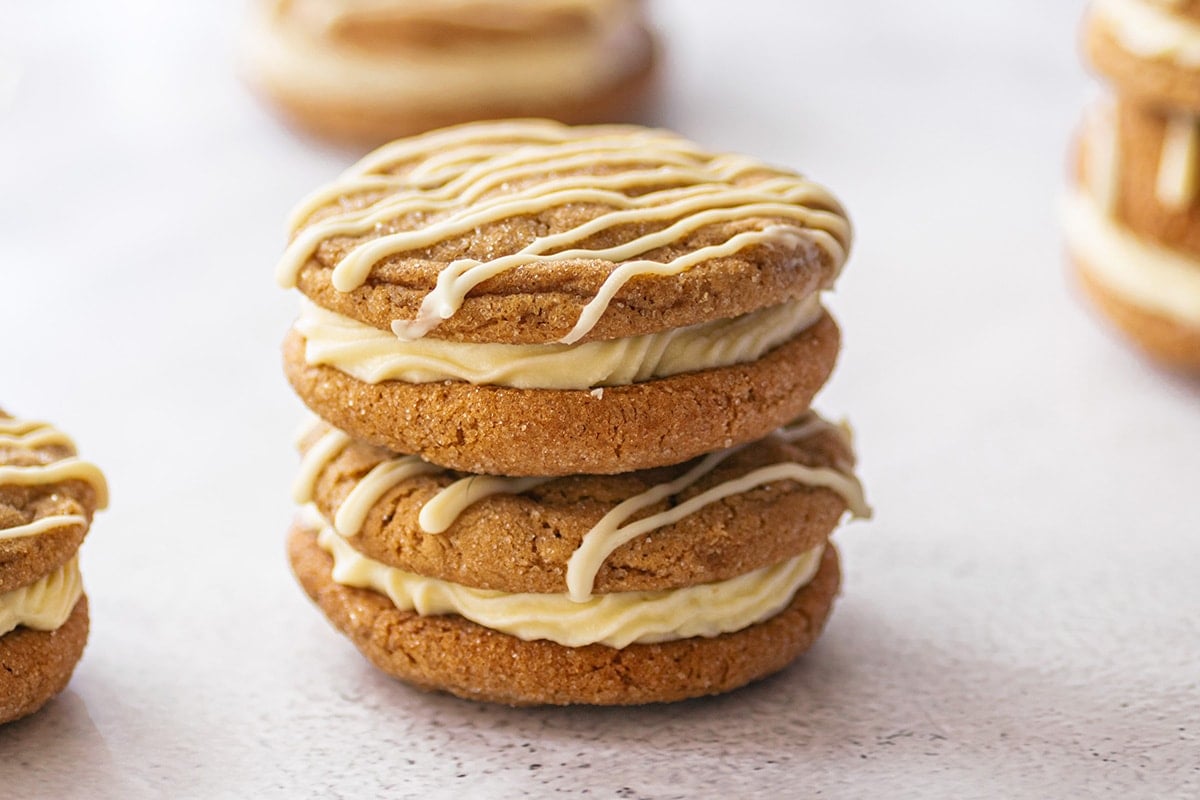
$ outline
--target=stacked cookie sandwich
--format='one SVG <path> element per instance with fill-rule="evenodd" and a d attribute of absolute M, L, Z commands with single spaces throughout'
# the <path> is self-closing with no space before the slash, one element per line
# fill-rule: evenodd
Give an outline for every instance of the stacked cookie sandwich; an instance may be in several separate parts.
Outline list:
<path fill-rule="evenodd" d="M 396 137 L 469 120 L 529 115 L 550 117 L 566 122 L 591 122 L 633 118 L 652 83 L 656 60 L 654 41 L 648 29 L 640 0 L 277 0 L 252 0 L 242 43 L 243 72 L 250 83 L 297 126 L 328 138 L 378 144 Z"/>
<path fill-rule="evenodd" d="M 88 606 L 79 573 L 78 550 L 89 529 L 93 513 L 107 506 L 106 480 L 95 466 L 78 458 L 72 440 L 48 423 L 16 419 L 0 410 L 0 724 L 32 714 L 65 687 L 82 654 L 89 630 Z"/>
<path fill-rule="evenodd" d="M 1185 370 L 1200 371 L 1200 2 L 1187 0 L 1094 0 L 1085 26 L 1086 50 L 1092 64 L 1115 88 L 1116 100 L 1090 110 L 1080 141 L 1076 185 L 1067 200 L 1065 217 L 1066 241 L 1081 283 L 1100 311 L 1156 361 Z"/>
<path fill-rule="evenodd" d="M 308 594 L 378 667 L 415 685 L 511 704 L 624 704 L 669 701 L 726 691 L 781 669 L 812 643 L 824 624 L 839 584 L 838 555 L 827 539 L 846 511 L 867 515 L 848 434 L 809 411 L 810 401 L 829 376 L 839 349 L 839 330 L 819 301 L 843 268 L 851 230 L 835 198 L 812 181 L 743 156 L 711 153 L 669 132 L 626 126 L 570 127 L 543 121 L 506 121 L 449 128 L 386 145 L 303 202 L 292 215 L 293 236 L 277 271 L 280 282 L 303 292 L 301 314 L 285 342 L 285 370 L 298 395 L 320 418 L 301 436 L 302 467 L 295 494 L 304 507 L 288 540 L 293 569 Z"/>

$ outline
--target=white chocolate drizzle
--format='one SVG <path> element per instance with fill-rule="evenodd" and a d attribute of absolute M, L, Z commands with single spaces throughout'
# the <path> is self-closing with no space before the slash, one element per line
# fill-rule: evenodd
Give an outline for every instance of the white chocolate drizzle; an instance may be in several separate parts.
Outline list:
<path fill-rule="evenodd" d="M 768 465 L 720 483 L 666 511 L 627 523 L 637 512 L 684 491 L 748 445 L 739 445 L 708 455 L 680 477 L 655 486 L 618 504 L 584 535 L 581 545 L 568 560 L 566 581 L 568 594 L 574 602 L 588 602 L 598 571 L 610 555 L 622 545 L 653 530 L 676 523 L 709 504 L 777 481 L 793 481 L 807 486 L 831 489 L 843 497 L 852 516 L 865 519 L 872 515 L 860 482 L 853 474 L 853 462 L 837 464 L 836 468 L 810 467 L 789 461 Z M 441 489 L 422 506 L 417 523 L 426 534 L 441 534 L 448 530 L 467 507 L 483 498 L 498 494 L 519 494 L 554 480 L 546 477 L 511 477 L 476 475 L 460 479 Z M 357 485 L 340 504 L 333 520 L 334 530 L 343 538 L 357 535 L 371 507 L 392 488 L 412 475 L 442 471 L 415 456 L 405 456 L 379 462 L 363 480 L 369 487 L 360 491 Z M 317 476 L 348 445 L 349 437 L 333 428 L 305 452 L 295 498 L 299 504 L 312 502 L 312 489 Z M 781 428 L 773 435 L 791 443 L 825 432 L 834 432 L 850 447 L 849 427 L 832 425 L 814 414 L 791 426 Z"/>
<path fill-rule="evenodd" d="M 1191 115 L 1181 114 L 1170 116 L 1166 123 L 1156 183 L 1156 192 L 1159 202 L 1166 208 L 1177 211 L 1187 208 L 1196 199 L 1197 185 L 1197 160 L 1200 149 L 1200 120 Z"/>
<path fill-rule="evenodd" d="M 19 465 L 11 464 L 0 465 L 0 485 L 20 486 L 24 487 L 49 485 L 70 480 L 78 480 L 88 483 L 95 493 L 96 509 L 105 509 L 108 503 L 108 487 L 104 476 L 96 466 L 73 455 L 75 448 L 74 442 L 64 433 L 46 422 L 0 417 L 0 448 L 30 452 L 49 447 L 60 447 L 71 451 L 71 455 L 46 464 Z M 74 525 L 87 525 L 89 521 L 86 516 L 77 514 L 60 514 L 42 517 L 20 525 L 0 529 L 0 540 L 8 540 L 40 535 Z"/>
<path fill-rule="evenodd" d="M 330 282 L 338 292 L 352 292 L 365 283 L 378 263 L 397 255 L 421 250 L 489 224 L 573 205 L 607 209 L 569 230 L 538 237 L 518 251 L 486 260 L 460 259 L 445 265 L 413 320 L 393 320 L 392 331 L 402 339 L 419 339 L 458 311 L 468 293 L 484 281 L 519 267 L 572 260 L 607 261 L 613 267 L 562 343 L 571 345 L 588 334 L 622 286 L 635 277 L 680 275 L 707 260 L 733 255 L 754 245 L 777 244 L 794 250 L 812 248 L 824 252 L 837 273 L 844 262 L 851 230 L 835 199 L 825 189 L 798 175 L 782 173 L 745 156 L 706 154 L 692 143 L 665 131 L 614 126 L 572 128 L 542 121 L 515 121 L 463 126 L 393 143 L 368 156 L 331 186 L 305 201 L 292 215 L 295 236 L 277 267 L 277 280 L 291 288 L 322 242 L 341 237 L 375 236 L 355 245 L 333 268 Z M 758 226 L 662 262 L 646 257 L 658 249 L 678 245 L 701 227 L 744 220 L 757 221 Z M 665 227 L 604 248 L 581 246 L 590 236 L 632 223 L 662 223 Z M 338 198 L 381 195 L 363 207 L 338 211 L 299 227 L 314 214 Z M 388 226 L 403 215 L 421 215 L 429 220 L 416 230 L 389 231 Z M 610 174 L 558 174 L 572 169 L 628 166 Z M 390 174 L 413 160 L 425 160 L 406 174 Z"/>

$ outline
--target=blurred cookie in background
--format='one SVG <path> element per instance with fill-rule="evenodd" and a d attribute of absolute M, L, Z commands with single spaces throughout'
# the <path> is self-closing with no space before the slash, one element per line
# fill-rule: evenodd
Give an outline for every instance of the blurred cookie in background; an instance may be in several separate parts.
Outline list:
<path fill-rule="evenodd" d="M 240 47 L 241 70 L 247 82 L 295 127 L 323 138 L 349 144 L 376 145 L 397 137 L 461 122 L 506 117 L 544 117 L 570 123 L 638 120 L 654 81 L 656 45 L 639 0 L 291 0 L 252 0 Z"/>
<path fill-rule="evenodd" d="M 1112 87 L 1116 100 L 1100 103 L 1088 112 L 1079 142 L 1073 187 L 1065 205 L 1064 223 L 1066 242 L 1080 285 L 1099 312 L 1158 363 L 1191 372 L 1200 372 L 1200 3 L 1157 0 L 1095 0 L 1085 23 L 1085 47 L 1092 65 Z"/>

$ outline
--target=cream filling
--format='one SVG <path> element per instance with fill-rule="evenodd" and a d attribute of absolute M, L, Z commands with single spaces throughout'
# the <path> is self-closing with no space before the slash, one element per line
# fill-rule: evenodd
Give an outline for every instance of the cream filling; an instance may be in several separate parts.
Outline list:
<path fill-rule="evenodd" d="M 45 631 L 55 630 L 63 625 L 70 615 L 83 592 L 82 581 L 78 566 L 78 555 L 51 574 L 31 585 L 0 595 L 0 635 L 6 634 L 19 626 Z"/>
<path fill-rule="evenodd" d="M 1124 49 L 1137 56 L 1155 59 L 1165 59 L 1187 68 L 1200 68 L 1200 24 L 1141 0 L 1093 0 L 1093 8 Z"/>
<path fill-rule="evenodd" d="M 388 596 L 398 609 L 425 615 L 457 614 L 481 626 L 525 640 L 546 639 L 571 648 L 600 643 L 614 648 L 697 637 L 710 637 L 741 630 L 776 615 L 790 603 L 795 592 L 810 582 L 819 568 L 824 547 L 818 547 L 788 561 L 724 581 L 672 590 L 627 592 L 598 595 L 581 604 L 562 594 L 513 593 L 478 589 L 402 571 L 363 556 L 326 524 L 318 535 L 318 544 L 334 557 L 333 580 L 342 585 L 375 591 Z"/>
<path fill-rule="evenodd" d="M 1094 201 L 1082 191 L 1076 190 L 1065 199 L 1063 213 L 1064 230 L 1069 248 L 1092 276 L 1126 299 L 1152 312 L 1176 319 L 1188 325 L 1200 325 L 1200 261 L 1138 237 L 1104 214 Z"/>
<path fill-rule="evenodd" d="M 627 385 L 657 378 L 753 361 L 814 324 L 823 312 L 817 294 L 727 320 L 719 320 L 653 334 L 568 345 L 559 343 L 524 345 L 455 342 L 426 338 L 407 341 L 304 300 L 295 327 L 306 339 L 305 356 L 308 365 L 327 365 L 371 385 L 389 380 L 423 383 L 451 380 L 524 389 L 588 389 L 599 386 Z"/>
<path fill-rule="evenodd" d="M 613 13 L 597 21 L 598 28 L 592 36 L 540 42 L 499 42 L 458 48 L 398 48 L 387 53 L 343 46 L 322 37 L 323 31 L 301 19 L 273 12 L 266 3 L 256 2 L 246 26 L 245 56 L 249 68 L 272 85 L 317 101 L 412 108 L 416 114 L 438 109 L 535 101 L 542 104 L 602 89 L 619 81 L 645 58 L 645 42 L 632 4 L 615 4 Z"/>

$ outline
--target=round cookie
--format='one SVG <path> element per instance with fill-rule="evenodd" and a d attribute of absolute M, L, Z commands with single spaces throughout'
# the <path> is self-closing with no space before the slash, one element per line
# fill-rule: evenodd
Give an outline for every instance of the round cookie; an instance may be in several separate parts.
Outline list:
<path fill-rule="evenodd" d="M 294 236 L 277 271 L 282 286 L 297 286 L 334 324 L 314 324 L 303 315 L 304 335 L 290 335 L 284 360 L 294 387 L 310 408 L 357 437 L 457 469 L 508 474 L 612 473 L 659 466 L 762 436 L 803 410 L 831 371 L 837 350 L 836 327 L 816 302 L 820 291 L 831 286 L 844 261 L 851 230 L 834 197 L 801 176 L 736 155 L 713 154 L 669 132 L 621 126 L 572 127 L 527 120 L 461 126 L 394 143 L 373 154 L 296 209 Z M 569 379 L 551 386 L 476 380 L 453 371 L 418 378 L 371 372 L 381 347 L 393 358 L 412 360 L 434 341 L 454 368 L 494 357 L 524 364 L 598 345 L 660 353 L 679 335 L 710 337 L 667 371 L 613 381 L 576 377 L 580 362 L 565 368 Z M 735 350 L 709 329 L 723 324 L 744 330 Z M 790 327 L 766 344 L 763 338 L 783 316 Z M 564 435 L 584 446 L 562 449 Z"/>
<path fill-rule="evenodd" d="M 1157 361 L 1173 368 L 1200 371 L 1200 260 L 1190 246 L 1195 240 L 1193 220 L 1197 201 L 1193 195 L 1174 208 L 1160 196 L 1158 189 L 1164 146 L 1152 137 L 1163 130 L 1152 113 L 1123 104 L 1116 113 L 1107 107 L 1092 108 L 1078 142 L 1075 183 L 1064 202 L 1063 222 L 1067 247 L 1078 282 L 1100 312 Z M 1186 168 L 1194 175 L 1195 163 Z"/>
<path fill-rule="evenodd" d="M 290 534 L 288 549 L 293 569 L 306 593 L 318 604 L 335 627 L 347 635 L 378 669 L 419 687 L 448 692 L 461 697 L 513 705 L 582 704 L 617 705 L 670 702 L 728 691 L 781 670 L 815 641 L 828 617 L 840 580 L 836 550 L 827 546 L 819 571 L 783 611 L 765 621 L 735 633 L 709 638 L 698 637 L 654 644 L 634 644 L 619 650 L 599 644 L 573 648 L 542 640 L 526 641 L 482 627 L 454 615 L 430 617 L 398 610 L 385 596 L 370 591 L 343 586 L 331 580 L 332 558 L 318 546 L 312 533 L 297 528 Z"/>
<path fill-rule="evenodd" d="M 587 391 L 518 389 L 454 382 L 419 384 L 396 381 L 374 384 L 364 383 L 329 367 L 304 364 L 303 341 L 293 332 L 285 344 L 285 372 L 294 389 L 315 413 L 362 440 L 402 452 L 416 453 L 437 464 L 469 472 L 511 475 L 609 474 L 681 462 L 709 450 L 758 438 L 807 408 L 832 371 L 840 344 L 839 330 L 827 314 L 818 324 L 756 362 L 605 389 L 599 396 Z"/>
<path fill-rule="evenodd" d="M 647 106 L 655 86 L 657 47 L 637 0 L 567 0 L 503 2 L 483 0 L 470 4 L 436 1 L 358 4 L 344 0 L 254 0 L 241 39 L 242 70 L 248 83 L 297 128 L 333 141 L 374 145 L 402 136 L 473 120 L 536 116 L 576 123 L 634 120 Z"/>
<path fill-rule="evenodd" d="M 672 483 L 671 491 L 614 522 L 614 528 L 666 513 L 686 503 L 712 499 L 677 520 L 663 519 L 650 530 L 618 546 L 589 567 L 579 563 L 580 575 L 595 575 L 587 584 L 597 593 L 664 590 L 730 579 L 799 555 L 824 543 L 848 507 L 858 515 L 867 514 L 861 490 L 852 472 L 854 458 L 846 432 L 810 414 L 795 425 L 745 447 L 676 466 L 611 476 L 577 475 L 542 481 L 492 478 L 448 471 L 353 440 L 323 424 L 315 427 L 300 442 L 305 455 L 295 500 L 313 503 L 353 548 L 374 560 L 410 572 L 471 587 L 515 593 L 565 592 L 568 566 L 586 538 L 610 535 L 599 528 L 619 505 Z M 788 478 L 753 481 L 752 474 L 786 465 L 801 467 Z M 723 490 L 738 480 L 744 483 L 723 497 Z"/>
<path fill-rule="evenodd" d="M 107 487 L 95 466 L 78 460 L 74 444 L 63 434 L 45 423 L 17 420 L 0 409 L 0 594 L 31 584 L 66 563 L 75 553 L 86 535 L 93 513 L 107 504 Z"/>
<path fill-rule="evenodd" d="M 1200 17 L 1192 0 L 1179 4 L 1133 0 L 1093 0 L 1084 31 L 1084 49 L 1093 66 L 1117 87 L 1119 93 L 1140 104 L 1200 114 Z"/>
<path fill-rule="evenodd" d="M 80 597 L 63 626 L 51 631 L 43 631 L 20 627 L 0 637 L 0 724 L 16 720 L 35 712 L 66 687 L 86 645 L 89 629 L 88 601 L 85 595 Z"/>

